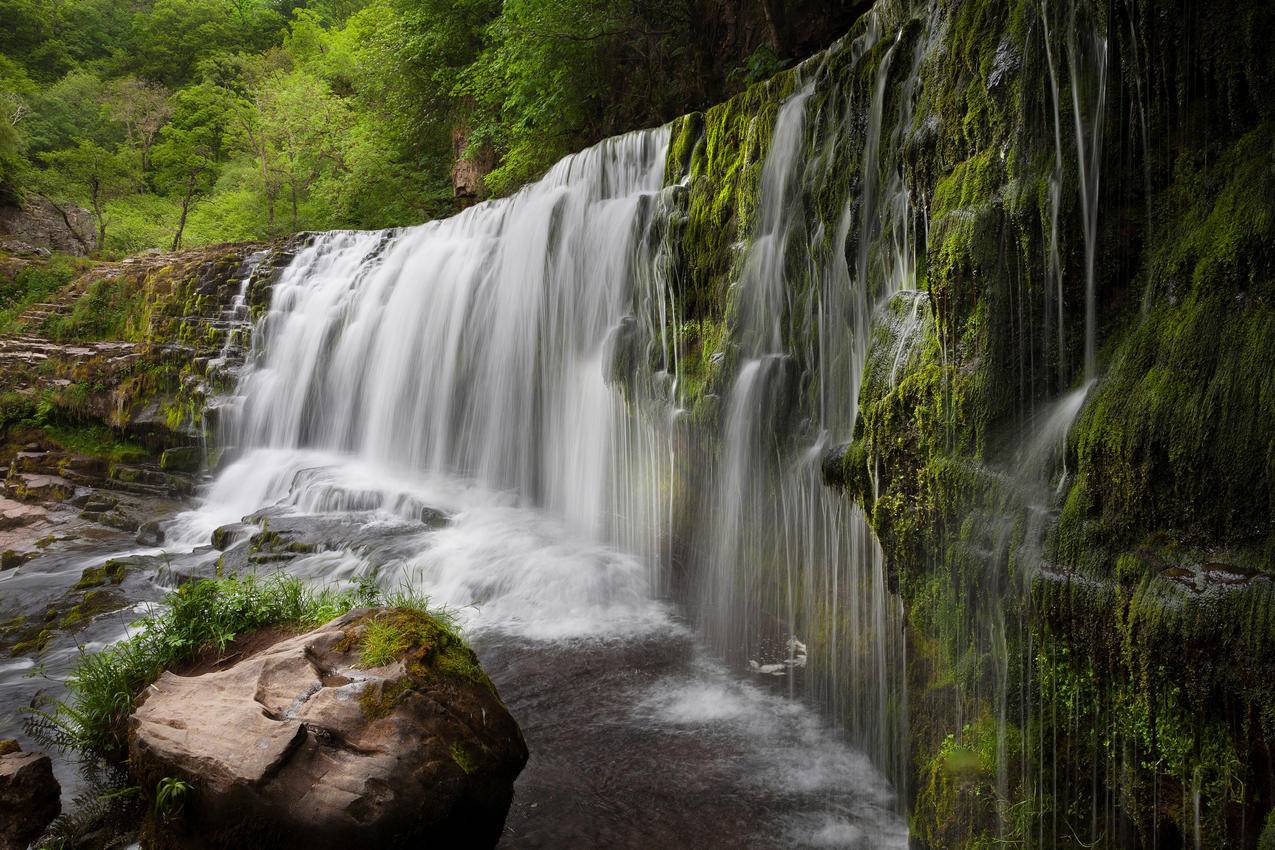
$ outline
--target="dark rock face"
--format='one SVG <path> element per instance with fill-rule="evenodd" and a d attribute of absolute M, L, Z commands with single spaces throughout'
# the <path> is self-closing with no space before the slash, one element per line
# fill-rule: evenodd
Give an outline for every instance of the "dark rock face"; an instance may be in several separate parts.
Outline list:
<path fill-rule="evenodd" d="M 0 850 L 25 850 L 60 812 L 60 786 L 53 774 L 51 759 L 43 753 L 23 753 L 13 741 L 0 741 Z"/>
<path fill-rule="evenodd" d="M 91 255 L 97 248 L 97 227 L 92 213 L 75 205 L 58 205 L 41 196 L 31 195 L 18 207 L 0 207 L 0 238 L 26 248 L 22 253 L 37 254 L 42 251 L 55 251 L 83 256 Z"/>
<path fill-rule="evenodd" d="M 365 846 L 491 847 L 499 840 L 517 776 L 528 759 L 522 735 L 471 651 L 427 616 L 407 609 L 360 609 L 308 633 L 284 639 L 228 667 L 193 676 L 163 675 L 131 718 L 130 765 L 138 785 L 158 798 L 162 782 L 189 782 L 178 808 L 154 816 L 145 831 L 150 846 L 185 848 L 343 848 Z M 390 656 L 370 654 L 368 635 L 379 630 L 408 636 Z"/>

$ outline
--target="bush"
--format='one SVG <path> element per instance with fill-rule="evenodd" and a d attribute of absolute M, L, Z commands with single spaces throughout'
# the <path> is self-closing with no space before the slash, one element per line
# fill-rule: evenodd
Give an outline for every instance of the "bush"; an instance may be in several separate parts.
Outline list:
<path fill-rule="evenodd" d="M 69 680 L 67 698 L 48 709 L 33 708 L 27 720 L 27 733 L 42 744 L 76 755 L 84 762 L 121 762 L 126 755 L 128 719 L 138 695 L 167 668 L 192 658 L 208 646 L 221 651 L 236 637 L 269 626 L 291 626 L 301 631 L 321 625 L 355 608 L 388 605 L 425 612 L 427 600 L 408 591 L 387 595 L 367 581 L 347 590 L 315 590 L 297 578 L 278 574 L 264 579 L 252 575 L 190 582 L 170 594 L 161 607 L 136 623 L 137 631 L 130 637 L 97 653 L 83 653 Z M 448 615 L 430 614 L 450 628 Z"/>

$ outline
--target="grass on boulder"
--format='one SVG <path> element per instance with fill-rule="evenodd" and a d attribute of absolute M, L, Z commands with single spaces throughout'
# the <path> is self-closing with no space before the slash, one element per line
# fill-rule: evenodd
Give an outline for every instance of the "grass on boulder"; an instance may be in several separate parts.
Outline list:
<path fill-rule="evenodd" d="M 447 615 L 426 614 L 427 599 L 407 591 L 387 594 L 368 581 L 347 590 L 316 590 L 296 578 L 279 574 L 266 578 L 245 575 L 186 583 L 166 597 L 165 603 L 136 624 L 136 631 L 128 638 L 96 653 L 83 653 L 68 682 L 68 696 L 46 708 L 32 708 L 27 721 L 27 732 L 42 744 L 76 756 L 84 762 L 120 762 L 126 757 L 128 720 L 138 695 L 167 668 L 193 658 L 209 646 L 221 651 L 237 637 L 270 626 L 291 626 L 301 630 L 312 629 L 358 607 L 392 606 L 396 611 L 416 612 L 420 620 L 438 621 L 440 632 L 464 647 Z M 383 634 L 371 651 L 374 655 L 398 647 L 399 639 Z"/>

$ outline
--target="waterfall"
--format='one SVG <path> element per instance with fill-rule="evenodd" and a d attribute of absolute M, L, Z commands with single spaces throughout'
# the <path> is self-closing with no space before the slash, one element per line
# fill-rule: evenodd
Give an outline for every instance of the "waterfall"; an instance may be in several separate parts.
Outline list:
<path fill-rule="evenodd" d="M 169 535 L 197 545 L 218 525 L 320 516 L 343 536 L 342 552 L 320 551 L 289 565 L 290 571 L 325 582 L 372 576 L 384 585 L 407 581 L 454 610 L 469 629 L 534 641 L 629 638 L 678 632 L 667 602 L 688 602 L 711 647 L 741 675 L 762 653 L 755 636 L 773 632 L 784 647 L 789 696 L 810 698 L 890 775 L 903 775 L 901 608 L 886 588 L 882 555 L 859 508 L 822 483 L 823 451 L 849 436 L 858 378 L 871 308 L 903 279 L 866 283 L 863 260 L 853 280 L 843 254 L 853 215 L 838 214 L 838 246 L 811 267 L 826 359 L 817 401 L 802 400 L 809 357 L 784 333 L 790 252 L 811 247 L 799 182 L 834 167 L 821 155 L 809 156 L 805 113 L 814 88 L 808 83 L 783 106 L 762 182 L 762 211 L 737 292 L 738 365 L 719 436 L 678 410 L 678 367 L 669 333 L 679 322 L 666 225 L 680 213 L 678 187 L 665 187 L 666 128 L 628 134 L 569 157 L 513 197 L 475 206 L 450 219 L 395 231 L 311 235 L 274 284 L 220 437 L 240 455 L 208 489 L 202 506 L 175 523 Z M 722 693 L 750 729 L 754 711 L 801 755 L 786 793 L 821 793 L 825 810 L 815 829 L 837 835 L 861 829 L 864 808 L 841 800 L 882 786 L 853 750 L 829 763 L 819 750 L 845 748 L 815 734 L 819 724 L 729 683 L 709 664 L 694 682 L 662 685 L 640 705 L 670 705 L 665 722 L 685 724 L 684 699 Z M 691 571 L 707 578 L 699 604 L 672 595 L 673 539 L 689 516 L 702 559 Z M 893 183 L 863 210 L 873 234 L 891 219 Z M 897 797 L 880 794 L 879 834 L 898 842 Z M 697 471 L 686 447 L 707 441 L 722 448 Z M 749 584 L 779 577 L 784 598 L 754 593 Z M 764 758 L 783 766 L 795 758 L 771 742 Z M 420 528 L 437 509 L 452 516 L 445 528 Z M 860 165 L 875 174 L 880 164 L 871 154 Z"/>
<path fill-rule="evenodd" d="M 252 366 L 239 387 L 244 410 L 227 424 L 224 441 L 243 450 L 305 448 L 345 454 L 388 469 L 468 477 L 546 508 L 578 529 L 657 563 L 652 542 L 660 537 L 659 482 L 665 451 L 660 433 L 627 412 L 625 399 L 610 386 L 615 373 L 644 357 L 640 336 L 658 333 L 668 291 L 655 279 L 648 233 L 662 182 L 666 130 L 654 130 L 613 139 L 560 163 L 544 180 L 506 202 L 479 205 L 453 218 L 401 231 L 320 233 L 285 269 L 253 339 Z"/>

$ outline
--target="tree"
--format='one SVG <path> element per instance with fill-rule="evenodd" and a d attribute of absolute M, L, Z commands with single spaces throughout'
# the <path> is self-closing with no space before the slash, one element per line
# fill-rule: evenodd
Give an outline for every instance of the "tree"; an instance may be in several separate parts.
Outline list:
<path fill-rule="evenodd" d="M 270 169 L 289 190 L 291 206 L 291 228 L 297 230 L 299 202 L 313 183 L 327 172 L 347 170 L 343 152 L 348 141 L 351 119 L 348 107 L 333 95 L 325 82 L 303 71 L 296 71 L 291 74 L 272 77 L 262 90 L 259 101 L 259 123 L 261 136 L 270 149 Z"/>
<path fill-rule="evenodd" d="M 195 198 L 211 190 L 227 151 L 227 125 L 233 104 L 230 93 L 214 85 L 204 83 L 181 90 L 172 97 L 173 120 L 162 129 L 152 157 L 160 186 L 181 198 L 180 216 L 170 250 L 179 249 L 191 205 Z"/>
<path fill-rule="evenodd" d="M 171 92 L 161 85 L 130 76 L 114 81 L 108 103 L 112 118 L 124 125 L 127 142 L 138 151 L 140 170 L 143 175 L 150 172 L 150 153 L 160 130 L 172 114 Z"/>
<path fill-rule="evenodd" d="M 91 141 L 81 140 L 76 147 L 44 154 L 40 157 L 47 167 L 46 180 L 52 194 L 68 195 L 89 204 L 98 222 L 98 248 L 105 245 L 107 225 L 106 205 L 108 201 L 131 192 L 135 185 L 137 177 L 125 152 L 111 151 Z"/>

